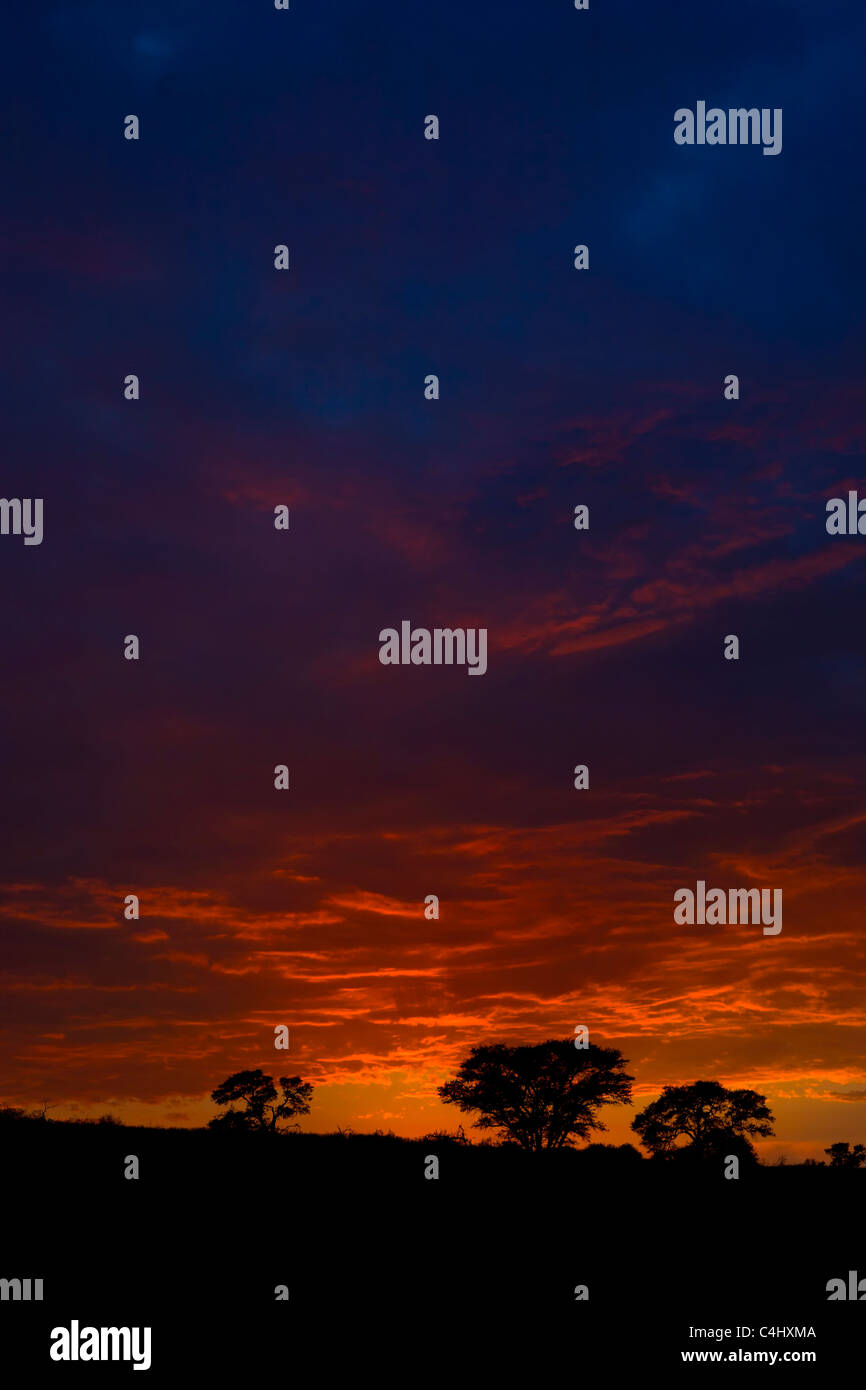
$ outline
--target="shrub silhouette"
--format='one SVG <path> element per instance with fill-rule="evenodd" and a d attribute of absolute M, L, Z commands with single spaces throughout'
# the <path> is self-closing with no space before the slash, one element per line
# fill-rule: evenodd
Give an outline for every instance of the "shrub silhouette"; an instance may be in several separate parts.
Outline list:
<path fill-rule="evenodd" d="M 623 1072 L 625 1061 L 619 1051 L 594 1046 L 578 1050 L 572 1040 L 550 1040 L 539 1044 L 513 1047 L 502 1044 L 476 1046 L 461 1064 L 457 1077 L 437 1090 L 444 1102 L 458 1105 L 463 1112 L 477 1112 L 480 1117 L 472 1122 L 477 1129 L 498 1129 L 504 1140 L 532 1150 L 568 1147 L 577 1139 L 584 1139 L 593 1131 L 607 1128 L 597 1116 L 603 1103 L 629 1103 L 633 1078 Z"/>
<path fill-rule="evenodd" d="M 21 1108 L 3 1104 L 0 1108 L 0 1126 L 10 1126 L 32 1118 L 32 1116 L 28 1114 Z"/>

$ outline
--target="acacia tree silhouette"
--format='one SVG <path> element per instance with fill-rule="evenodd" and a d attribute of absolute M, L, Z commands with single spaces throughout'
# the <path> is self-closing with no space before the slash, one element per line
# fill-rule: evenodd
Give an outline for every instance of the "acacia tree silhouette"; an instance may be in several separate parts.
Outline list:
<path fill-rule="evenodd" d="M 460 1066 L 458 1076 L 437 1089 L 444 1102 L 457 1104 L 463 1112 L 479 1112 L 473 1126 L 482 1129 L 498 1128 L 507 1139 L 527 1149 L 562 1148 L 588 1136 L 591 1131 L 606 1129 L 597 1114 L 604 1103 L 629 1103 L 633 1078 L 624 1073 L 625 1060 L 617 1050 L 596 1047 L 576 1048 L 572 1040 L 551 1040 L 538 1044 L 513 1047 L 501 1044 L 475 1046 Z"/>
<path fill-rule="evenodd" d="M 232 1105 L 236 1102 L 243 1102 L 247 1108 L 241 1111 L 230 1109 L 210 1120 L 208 1128 L 221 1128 L 276 1131 L 279 1127 L 279 1121 L 295 1115 L 309 1113 L 314 1086 L 297 1076 L 278 1078 L 282 1093 L 280 1101 L 272 1078 L 259 1069 L 233 1073 L 211 1093 L 211 1099 L 218 1105 Z"/>
<path fill-rule="evenodd" d="M 768 1137 L 773 1134 L 773 1117 L 766 1103 L 766 1098 L 751 1090 L 728 1090 L 716 1081 L 696 1081 L 687 1085 L 664 1087 L 661 1095 L 634 1118 L 631 1127 L 653 1155 L 669 1156 L 682 1150 L 697 1158 L 718 1154 L 725 1145 L 755 1158 L 748 1136 Z"/>

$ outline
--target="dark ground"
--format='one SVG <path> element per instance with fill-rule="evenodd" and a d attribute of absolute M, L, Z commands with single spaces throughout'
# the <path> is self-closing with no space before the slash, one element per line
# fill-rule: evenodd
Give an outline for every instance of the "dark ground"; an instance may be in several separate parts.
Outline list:
<path fill-rule="evenodd" d="M 445 1139 L 409 1141 L 387 1136 L 243 1135 L 30 1121 L 0 1127 L 4 1212 L 0 1277 L 43 1277 L 43 1303 L 0 1302 L 3 1380 L 11 1386 L 88 1381 L 116 1385 L 133 1375 L 131 1364 L 53 1363 L 48 1356 L 51 1327 L 70 1323 L 153 1327 L 153 1364 L 145 1384 L 169 1385 L 223 1379 L 374 1377 L 389 1384 L 529 1379 L 535 1384 L 570 1384 L 588 1372 L 622 1379 L 716 1374 L 809 1376 L 822 1385 L 841 1370 L 855 1374 L 866 1329 L 866 1302 L 827 1302 L 826 1282 L 853 1269 L 866 1278 L 866 1172 L 804 1167 L 757 1167 L 731 1182 L 715 1167 L 703 1171 L 641 1159 L 634 1150 L 605 1148 L 532 1155 L 508 1148 L 461 1146 Z M 816 1351 L 813 1364 L 683 1366 L 681 1350 Z M 752 1326 L 752 1338 L 690 1339 L 689 1327 L 732 1328 Z M 760 1338 L 760 1327 L 815 1327 L 815 1338 Z M 425 1154 L 440 1159 L 439 1181 L 424 1179 Z M 140 1158 L 140 1179 L 122 1177 L 128 1154 Z M 274 1301 L 277 1284 L 289 1286 L 289 1302 Z M 589 1301 L 574 1301 L 577 1284 L 588 1285 Z"/>

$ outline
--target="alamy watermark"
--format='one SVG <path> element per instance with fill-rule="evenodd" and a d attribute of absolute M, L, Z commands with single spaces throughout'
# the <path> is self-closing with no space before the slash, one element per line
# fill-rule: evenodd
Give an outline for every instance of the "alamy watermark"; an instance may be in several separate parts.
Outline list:
<path fill-rule="evenodd" d="M 467 665 L 469 675 L 483 675 L 487 669 L 487 629 L 413 628 L 408 620 L 403 620 L 399 632 L 393 628 L 382 629 L 379 634 L 380 649 L 379 658 L 380 664 L 423 665 Z"/>
<path fill-rule="evenodd" d="M 694 892 L 688 888 L 680 888 L 674 892 L 674 921 L 680 925 L 763 924 L 763 935 L 778 935 L 782 928 L 782 889 L 712 889 L 707 892 L 705 881 L 699 880 Z M 770 907 L 772 892 L 772 912 Z"/>
<path fill-rule="evenodd" d="M 151 1347 L 152 1329 L 148 1327 L 100 1327 L 86 1326 L 80 1329 L 78 1320 L 73 1319 L 69 1328 L 58 1326 L 51 1330 L 50 1358 L 55 1361 L 133 1361 L 133 1371 L 148 1370 L 151 1364 Z"/>
<path fill-rule="evenodd" d="M 43 1301 L 43 1279 L 19 1278 L 0 1278 L 0 1300 L 5 1301 Z"/>
<path fill-rule="evenodd" d="M 675 127 L 673 140 L 680 145 L 730 145 L 763 144 L 763 155 L 778 155 L 782 149 L 782 108 L 731 108 L 727 110 L 714 107 L 707 109 L 706 101 L 697 101 L 694 113 L 690 108 L 679 108 L 674 114 Z"/>
<path fill-rule="evenodd" d="M 39 498 L 10 499 L 0 498 L 0 535 L 24 535 L 24 545 L 41 545 L 43 538 L 43 499 Z"/>

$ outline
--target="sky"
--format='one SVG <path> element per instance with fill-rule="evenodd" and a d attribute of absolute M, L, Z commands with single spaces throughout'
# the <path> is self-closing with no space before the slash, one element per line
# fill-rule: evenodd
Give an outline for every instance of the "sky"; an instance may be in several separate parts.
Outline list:
<path fill-rule="evenodd" d="M 702 1078 L 761 1091 L 777 1118 L 763 1156 L 818 1157 L 831 1141 L 866 1141 L 866 952 L 864 948 L 864 538 L 826 534 L 826 499 L 865 487 L 862 61 L 866 16 L 856 3 L 669 3 L 403 4 L 146 3 L 129 8 L 101 2 L 15 13 L 3 105 L 4 496 L 44 498 L 44 543 L 1 536 L 5 830 L 0 845 L 0 1099 L 74 1117 L 111 1112 L 130 1122 L 195 1125 L 214 1116 L 209 1091 L 241 1067 L 303 1075 L 317 1088 L 305 1129 L 388 1129 L 415 1136 L 467 1120 L 435 1095 L 474 1044 L 571 1037 L 577 1024 L 627 1057 L 638 1109 L 667 1086 Z M 783 931 L 675 924 L 672 894 L 702 878 L 708 886 L 783 889 Z M 382 666 L 378 633 L 401 624 L 488 629 L 488 669 Z M 783 148 L 677 146 L 673 112 L 697 104 L 783 109 Z M 627 1143 L 635 1107 L 616 1108 L 601 1139 Z M 274 1052 L 275 1025 L 290 1027 L 290 1052 Z M 141 400 L 124 400 L 126 374 L 140 376 Z M 141 920 L 123 918 L 128 893 L 140 895 Z M 123 659 L 125 635 L 140 637 L 140 660 Z M 275 765 L 290 767 L 290 790 L 274 790 Z M 739 635 L 740 660 L 723 659 L 726 635 Z M 589 790 L 574 790 L 575 765 L 589 766 Z M 427 374 L 440 376 L 440 399 L 424 399 Z M 290 507 L 290 530 L 274 530 L 277 505 Z M 589 246 L 589 270 L 574 269 L 575 245 Z M 439 116 L 439 141 L 423 138 L 427 114 Z M 727 374 L 738 374 L 740 399 L 723 398 Z M 290 270 L 273 267 L 278 244 L 290 247 Z M 123 137 L 129 113 L 140 117 L 140 140 Z M 440 897 L 439 920 L 424 918 L 426 895 Z"/>

